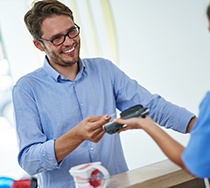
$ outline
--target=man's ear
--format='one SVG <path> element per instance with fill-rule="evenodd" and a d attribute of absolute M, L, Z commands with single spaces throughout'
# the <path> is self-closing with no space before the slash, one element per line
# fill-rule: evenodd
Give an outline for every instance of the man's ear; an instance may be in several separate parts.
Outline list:
<path fill-rule="evenodd" d="M 41 51 L 44 51 L 44 47 L 42 43 L 39 41 L 35 39 L 34 38 L 33 42 L 36 48 L 37 48 Z"/>

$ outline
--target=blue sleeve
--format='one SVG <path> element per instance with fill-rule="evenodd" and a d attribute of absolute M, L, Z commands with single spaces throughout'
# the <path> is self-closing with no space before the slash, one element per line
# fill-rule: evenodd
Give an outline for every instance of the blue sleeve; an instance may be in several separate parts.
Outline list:
<path fill-rule="evenodd" d="M 114 83 L 115 92 L 117 107 L 120 111 L 124 110 L 129 107 L 133 106 L 140 103 L 145 107 L 150 108 L 150 115 L 156 123 L 166 128 L 170 128 L 174 130 L 179 132 L 186 133 L 187 127 L 189 122 L 195 115 L 184 108 L 176 105 L 166 100 L 158 94 L 152 94 L 146 89 L 142 86 L 136 81 L 128 77 L 124 72 L 120 70 L 114 65 L 110 70 L 113 74 L 111 75 Z"/>
<path fill-rule="evenodd" d="M 192 130 L 190 140 L 187 146 L 182 155 L 182 159 L 185 165 L 191 173 L 200 178 L 210 177 L 210 147 L 209 149 L 210 140 L 210 93 L 207 93 L 200 105 L 200 110 L 199 115 L 197 121 Z"/>
<path fill-rule="evenodd" d="M 55 157 L 54 146 L 54 140 L 47 140 L 45 135 L 42 133 L 41 128 L 39 117 L 33 95 L 32 90 L 26 88 L 29 84 L 25 82 L 19 83 L 13 88 L 13 103 L 15 111 L 16 124 L 17 134 L 22 136 L 18 137 L 19 146 L 21 147 L 18 157 L 18 161 L 20 165 L 28 174 L 33 175 L 46 170 L 58 168 L 58 165 Z M 25 132 L 27 128 L 27 134 L 21 134 L 21 132 Z"/>

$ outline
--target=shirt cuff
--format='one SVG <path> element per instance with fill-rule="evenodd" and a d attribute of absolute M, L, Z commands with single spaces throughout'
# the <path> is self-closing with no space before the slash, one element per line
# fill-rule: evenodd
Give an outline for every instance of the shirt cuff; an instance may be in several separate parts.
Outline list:
<path fill-rule="evenodd" d="M 50 140 L 46 142 L 44 143 L 46 144 L 43 144 L 40 150 L 40 156 L 41 166 L 47 170 L 52 170 L 60 167 L 62 163 L 62 162 L 58 164 L 57 159 L 56 161 L 55 153 L 54 144 L 55 140 Z"/>

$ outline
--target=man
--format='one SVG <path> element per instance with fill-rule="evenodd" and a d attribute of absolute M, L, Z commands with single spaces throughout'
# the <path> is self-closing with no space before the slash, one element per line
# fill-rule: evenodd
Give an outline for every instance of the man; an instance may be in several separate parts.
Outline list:
<path fill-rule="evenodd" d="M 118 132 L 124 131 L 130 129 L 142 129 L 148 133 L 154 140 L 158 144 L 161 149 L 166 155 L 167 157 L 186 171 L 191 174 L 200 178 L 210 178 L 210 149 L 209 145 L 210 141 L 210 91 L 206 95 L 200 104 L 200 110 L 198 118 L 196 123 L 192 129 L 190 139 L 188 144 L 186 148 L 180 144 L 161 129 L 156 124 L 151 118 L 132 118 L 125 120 L 119 119 L 115 119 L 114 122 L 122 124 L 126 124 L 126 126 Z M 209 22 L 209 30 L 210 28 L 210 4 L 207 9 L 207 14 Z"/>
<path fill-rule="evenodd" d="M 90 162 L 101 161 L 103 166 L 105 166 L 111 175 L 117 174 L 128 170 L 123 153 L 119 135 L 117 134 L 110 135 L 105 133 L 102 126 L 110 120 L 110 115 L 116 112 L 116 108 L 121 111 L 140 103 L 142 105 L 150 108 L 150 114 L 156 122 L 167 127 L 183 133 L 189 132 L 195 121 L 196 117 L 185 109 L 172 104 L 168 102 L 159 95 L 153 95 L 134 80 L 130 79 L 127 75 L 106 59 L 98 58 L 81 59 L 79 56 L 80 46 L 80 27 L 74 21 L 72 12 L 68 7 L 56 0 L 43 0 L 35 3 L 32 9 L 27 12 L 24 18 L 27 27 L 33 37 L 33 42 L 35 46 L 46 54 L 43 67 L 21 78 L 16 84 L 13 89 L 13 98 L 17 129 L 20 151 L 18 157 L 19 164 L 25 171 L 32 175 L 38 174 L 39 187 L 49 188 L 60 187 L 74 187 L 74 182 L 68 171 L 71 167 L 81 164 Z"/>

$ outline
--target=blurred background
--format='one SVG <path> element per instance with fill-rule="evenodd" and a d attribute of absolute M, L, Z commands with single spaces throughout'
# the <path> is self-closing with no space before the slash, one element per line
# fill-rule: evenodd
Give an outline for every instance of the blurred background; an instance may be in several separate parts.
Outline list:
<path fill-rule="evenodd" d="M 204 0 L 200 1 L 194 0 L 113 0 L 60 0 L 73 10 L 76 23 L 81 27 L 81 57 L 102 57 L 110 59 L 123 71 L 153 93 L 158 93 L 170 101 L 184 107 L 198 115 L 198 110 L 199 104 L 207 91 L 210 89 L 208 82 L 210 79 L 210 37 L 208 29 L 208 21 L 206 15 L 206 9 L 210 2 L 209 0 Z M 33 46 L 32 39 L 24 24 L 23 18 L 25 13 L 31 6 L 32 1 L 28 0 L 1 0 L 0 3 L 0 154 L 1 158 L 0 165 L 0 176 L 8 176 L 17 179 L 27 175 L 24 173 L 17 163 L 17 152 L 18 152 L 11 98 L 11 90 L 13 86 L 20 77 L 42 66 L 44 54 L 39 51 Z M 121 132 L 123 146 L 128 165 L 131 170 L 143 166 L 166 159 L 164 155 L 150 137 L 140 130 Z M 189 134 L 182 134 L 169 130 L 163 129 L 185 146 L 189 139 Z"/>

